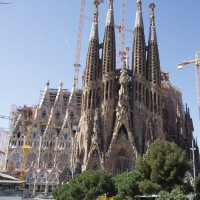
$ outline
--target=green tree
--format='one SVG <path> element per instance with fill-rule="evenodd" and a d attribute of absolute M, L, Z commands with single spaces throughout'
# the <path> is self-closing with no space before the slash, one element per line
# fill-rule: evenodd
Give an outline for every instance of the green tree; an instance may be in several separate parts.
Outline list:
<path fill-rule="evenodd" d="M 149 149 L 147 153 L 142 157 L 138 159 L 136 165 L 136 169 L 142 173 L 145 177 L 145 181 L 140 184 L 140 188 L 141 192 L 150 191 L 148 192 L 153 192 L 153 191 L 157 192 L 161 190 L 167 189 L 169 192 L 176 185 L 183 185 L 183 178 L 186 172 L 186 171 L 190 170 L 190 163 L 186 160 L 185 153 L 174 143 L 169 142 L 165 141 L 157 140 L 151 144 Z"/>
<path fill-rule="evenodd" d="M 159 192 L 161 190 L 161 186 L 156 183 L 153 182 L 149 180 L 145 179 L 145 180 L 140 182 L 139 185 L 139 187 L 140 191 L 146 194 L 150 194 L 148 195 L 153 194 Z"/>
<path fill-rule="evenodd" d="M 195 180 L 195 186 L 196 192 L 200 192 L 200 173 L 198 173 L 198 175 Z"/>
<path fill-rule="evenodd" d="M 180 189 L 176 188 L 172 190 L 171 193 L 170 193 L 166 191 L 160 191 L 157 196 L 156 200 L 187 200 L 186 196 L 184 194 Z"/>
<path fill-rule="evenodd" d="M 177 188 L 176 188 L 172 190 L 170 194 L 171 199 L 170 197 L 170 199 L 173 200 L 187 200 L 187 199 L 183 192 L 181 192 L 183 191 Z"/>
<path fill-rule="evenodd" d="M 157 196 L 156 200 L 170 200 L 170 196 L 169 192 L 165 191 L 160 191 Z"/>
<path fill-rule="evenodd" d="M 142 179 L 143 181 L 143 177 L 141 173 L 135 170 L 134 171 L 126 172 L 119 175 L 113 178 L 114 180 L 117 191 L 117 196 L 114 198 L 117 200 L 125 200 L 127 196 L 133 197 L 138 194 L 139 194 L 139 183 Z"/>
<path fill-rule="evenodd" d="M 95 170 L 97 171 L 89 170 L 91 171 L 86 171 L 79 175 L 74 179 L 70 180 L 69 183 L 57 188 L 53 191 L 53 195 L 56 200 L 67 200 L 65 199 L 72 200 L 82 199 L 85 200 L 90 200 L 100 195 L 105 194 L 108 196 L 111 196 L 115 194 L 115 188 L 111 174 L 109 174 L 106 172 L 102 170 Z"/>

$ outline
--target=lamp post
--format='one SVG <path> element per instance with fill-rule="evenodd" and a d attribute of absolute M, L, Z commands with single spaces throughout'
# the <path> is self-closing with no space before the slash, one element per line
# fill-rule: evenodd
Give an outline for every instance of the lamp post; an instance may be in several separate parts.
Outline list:
<path fill-rule="evenodd" d="M 74 140 L 75 134 L 77 130 L 77 126 L 75 125 L 73 125 L 72 128 L 72 136 L 71 151 L 71 166 L 72 180 L 74 178 L 75 166 L 75 144 Z"/>
<path fill-rule="evenodd" d="M 194 148 L 194 140 L 192 140 L 192 148 L 189 149 L 192 150 L 193 162 L 193 169 L 194 181 L 195 179 L 196 174 L 195 171 L 195 159 L 194 150 L 195 152 L 196 148 Z"/>

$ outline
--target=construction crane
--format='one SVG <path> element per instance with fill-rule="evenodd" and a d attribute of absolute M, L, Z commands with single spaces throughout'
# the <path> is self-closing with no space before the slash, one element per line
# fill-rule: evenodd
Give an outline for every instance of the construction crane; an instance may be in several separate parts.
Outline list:
<path fill-rule="evenodd" d="M 182 69 L 184 65 L 192 64 L 195 63 L 196 69 L 196 77 L 197 93 L 198 100 L 199 114 L 199 119 L 200 117 L 200 60 L 198 54 L 200 52 L 196 52 L 194 60 L 186 61 L 183 62 L 178 64 L 178 69 Z"/>
<path fill-rule="evenodd" d="M 9 123 L 14 120 L 13 117 L 2 115 L 0 115 L 0 119 L 4 119 L 9 120 Z"/>
<path fill-rule="evenodd" d="M 25 180 L 26 172 L 26 165 L 28 160 L 28 156 L 30 148 L 29 142 L 31 133 L 31 125 L 27 125 L 26 130 L 26 136 L 24 137 L 25 139 L 24 145 L 21 147 L 23 151 L 22 162 L 22 164 L 20 176 L 19 180 L 22 182 L 26 181 Z"/>
<path fill-rule="evenodd" d="M 78 29 L 77 43 L 76 52 L 76 56 L 74 66 L 74 80 L 75 88 L 78 89 L 78 86 L 79 72 L 81 66 L 80 61 L 81 46 L 82 40 L 83 21 L 84 17 L 85 1 L 86 0 L 80 0 L 81 3 L 80 8 L 79 24 Z"/>
<path fill-rule="evenodd" d="M 121 19 L 120 26 L 117 27 L 119 31 L 118 44 L 118 58 L 119 60 L 117 61 L 118 65 L 117 68 L 121 68 L 123 60 L 124 60 L 126 56 L 125 45 L 124 47 L 125 32 L 124 34 L 125 22 L 126 6 L 126 0 L 121 0 Z"/>
<path fill-rule="evenodd" d="M 30 143 L 31 132 L 32 128 L 32 120 L 31 122 L 32 110 L 28 107 L 26 107 L 19 110 L 20 112 L 24 113 L 25 117 L 25 119 L 24 126 L 26 135 L 24 137 L 24 145 L 21 147 L 23 151 L 22 160 L 22 164 L 21 171 L 19 179 L 21 182 L 21 187 L 24 187 L 25 185 L 26 170 L 26 166 L 28 159 L 29 152 L 30 148 L 31 148 L 29 143 Z"/>

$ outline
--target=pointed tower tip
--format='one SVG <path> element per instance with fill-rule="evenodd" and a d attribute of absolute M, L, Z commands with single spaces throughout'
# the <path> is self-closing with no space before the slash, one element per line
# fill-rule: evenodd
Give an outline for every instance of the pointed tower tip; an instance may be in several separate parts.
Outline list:
<path fill-rule="evenodd" d="M 150 3 L 149 7 L 153 10 L 155 10 L 153 9 L 157 6 L 153 3 L 154 2 Z M 140 1 L 141 0 L 139 0 L 139 1 Z"/>
<path fill-rule="evenodd" d="M 113 0 L 109 0 L 109 9 L 112 9 L 113 11 Z"/>
<path fill-rule="evenodd" d="M 142 2 L 142 0 L 137 0 L 137 3 L 138 7 L 141 6 Z"/>
<path fill-rule="evenodd" d="M 46 84 L 46 86 L 49 86 L 50 85 L 49 80 L 48 80 Z"/>
<path fill-rule="evenodd" d="M 107 26 L 112 25 L 114 25 L 114 17 L 113 4 L 113 0 L 109 0 L 109 8 L 107 13 L 106 24 Z"/>
<path fill-rule="evenodd" d="M 91 30 L 90 36 L 90 40 L 94 39 L 98 40 L 98 13 L 99 15 L 98 10 L 98 6 L 100 2 L 98 1 L 100 0 L 94 0 L 95 9 L 94 10 L 94 17 Z"/>
<path fill-rule="evenodd" d="M 141 0 L 137 0 L 137 9 L 135 21 L 135 28 L 138 27 L 143 27 L 143 23 L 142 12 L 142 1 Z"/>
<path fill-rule="evenodd" d="M 156 7 L 154 3 L 151 3 L 149 6 L 150 10 L 151 8 L 150 17 L 150 33 L 149 42 L 152 42 L 157 43 L 157 38 L 156 34 L 155 21 L 154 8 Z"/>
<path fill-rule="evenodd" d="M 60 80 L 59 85 L 61 88 L 63 85 L 63 84 L 62 80 Z"/>
<path fill-rule="evenodd" d="M 153 3 L 150 3 L 149 8 L 151 9 L 150 20 L 153 21 L 154 21 L 155 16 L 154 15 L 154 8 L 157 6 Z"/>
<path fill-rule="evenodd" d="M 98 5 L 100 4 L 99 0 L 94 0 L 95 9 L 94 12 L 94 23 L 97 23 L 98 21 Z"/>

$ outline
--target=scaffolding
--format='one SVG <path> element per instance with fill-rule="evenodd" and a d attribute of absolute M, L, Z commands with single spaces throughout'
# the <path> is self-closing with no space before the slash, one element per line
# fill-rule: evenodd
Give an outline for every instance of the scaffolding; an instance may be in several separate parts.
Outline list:
<path fill-rule="evenodd" d="M 5 128 L 0 128 L 0 142 L 1 140 L 0 147 L 0 171 L 3 171 L 5 164 L 5 157 L 7 150 L 9 138 L 9 132 L 4 129 Z"/>

